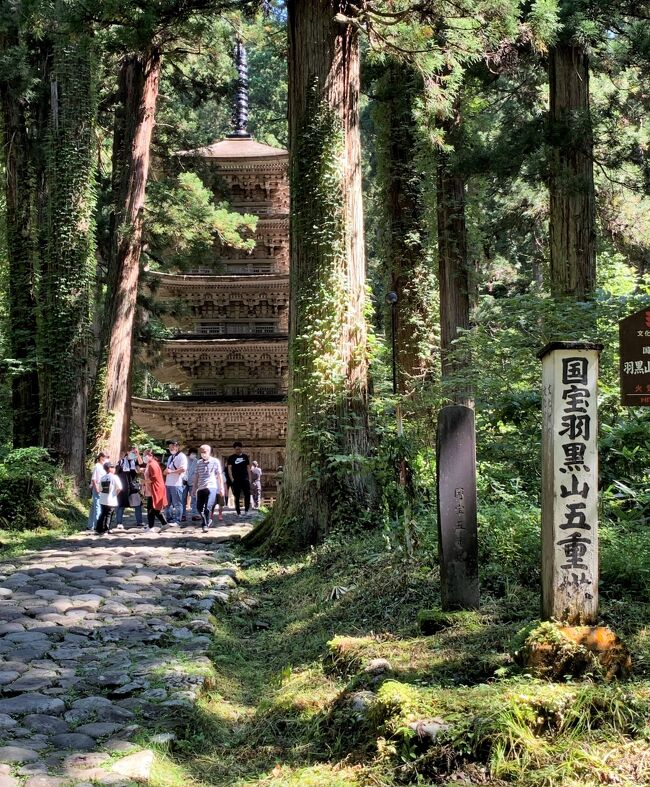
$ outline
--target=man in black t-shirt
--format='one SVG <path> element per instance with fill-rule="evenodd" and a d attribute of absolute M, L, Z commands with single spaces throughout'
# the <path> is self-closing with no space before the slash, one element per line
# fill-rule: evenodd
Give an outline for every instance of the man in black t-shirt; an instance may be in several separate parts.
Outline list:
<path fill-rule="evenodd" d="M 248 455 L 242 453 L 242 443 L 238 441 L 233 444 L 234 453 L 228 457 L 227 464 L 227 472 L 235 502 L 235 507 L 237 515 L 241 515 L 240 502 L 240 495 L 243 491 L 245 513 L 249 512 L 251 493 L 249 471 L 250 464 Z"/>

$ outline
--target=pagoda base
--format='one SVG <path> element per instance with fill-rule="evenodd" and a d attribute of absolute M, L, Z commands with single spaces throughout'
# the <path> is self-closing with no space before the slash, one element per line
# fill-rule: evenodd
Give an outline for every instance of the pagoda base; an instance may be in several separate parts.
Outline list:
<path fill-rule="evenodd" d="M 132 397 L 132 419 L 139 427 L 153 438 L 161 441 L 173 439 L 178 440 L 184 451 L 206 443 L 212 447 L 213 454 L 223 460 L 232 453 L 233 441 L 240 441 L 251 461 L 257 460 L 263 472 L 263 496 L 266 501 L 275 498 L 277 470 L 284 465 L 286 446 L 287 407 L 285 403 L 269 402 L 211 402 L 203 400 L 154 400 Z"/>

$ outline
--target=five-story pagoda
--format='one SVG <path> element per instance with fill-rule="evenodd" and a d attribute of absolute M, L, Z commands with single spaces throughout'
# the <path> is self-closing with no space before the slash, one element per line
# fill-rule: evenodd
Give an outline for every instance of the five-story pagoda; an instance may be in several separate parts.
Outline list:
<path fill-rule="evenodd" d="M 186 393 L 169 400 L 133 399 L 133 420 L 156 439 L 175 437 L 186 447 L 209 443 L 217 455 L 227 457 L 235 440 L 241 440 L 251 460 L 256 458 L 263 470 L 264 498 L 275 497 L 275 472 L 284 462 L 287 409 L 285 404 L 288 358 L 289 264 L 289 222 L 288 152 L 256 142 L 247 132 L 247 80 L 245 51 L 239 42 L 236 48 L 238 84 L 234 134 L 210 146 L 178 153 L 187 169 L 199 169 L 207 175 L 209 187 L 219 199 L 228 199 L 233 210 L 258 216 L 254 249 L 248 253 L 218 244 L 212 264 L 193 268 L 184 273 L 148 273 L 148 284 L 155 299 L 183 303 L 182 315 L 171 322 L 175 337 L 164 342 L 151 374 L 160 382 L 175 384 Z"/>

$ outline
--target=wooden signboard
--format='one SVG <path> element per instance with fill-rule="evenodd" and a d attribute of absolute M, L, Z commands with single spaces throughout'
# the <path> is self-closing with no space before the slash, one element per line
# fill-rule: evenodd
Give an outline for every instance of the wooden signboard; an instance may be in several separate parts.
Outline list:
<path fill-rule="evenodd" d="M 603 346 L 593 343 L 555 342 L 546 346 L 538 355 L 542 361 L 543 408 L 542 451 L 542 610 L 544 619 L 555 619 L 571 624 L 595 623 L 598 612 L 598 505 L 597 386 L 599 353 Z"/>
<path fill-rule="evenodd" d="M 478 551 L 476 497 L 476 458 L 474 412 L 471 408 L 460 405 L 443 407 L 439 414 L 437 442 L 438 506 L 439 558 L 440 563 L 442 608 L 446 610 L 478 608 L 479 602 Z"/>
<path fill-rule="evenodd" d="M 650 406 L 650 306 L 625 318 L 619 322 L 620 371 L 621 403 L 625 406 Z"/>

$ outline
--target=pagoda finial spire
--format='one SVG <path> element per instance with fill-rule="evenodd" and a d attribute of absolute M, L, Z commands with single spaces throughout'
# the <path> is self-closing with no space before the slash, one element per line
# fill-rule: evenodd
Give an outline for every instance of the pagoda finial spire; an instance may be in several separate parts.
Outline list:
<path fill-rule="evenodd" d="M 249 137 L 250 135 L 247 129 L 248 119 L 248 71 L 246 50 L 239 36 L 235 42 L 234 53 L 235 64 L 237 71 L 237 81 L 236 96 L 233 116 L 234 126 L 233 133 L 228 136 L 235 137 Z"/>

